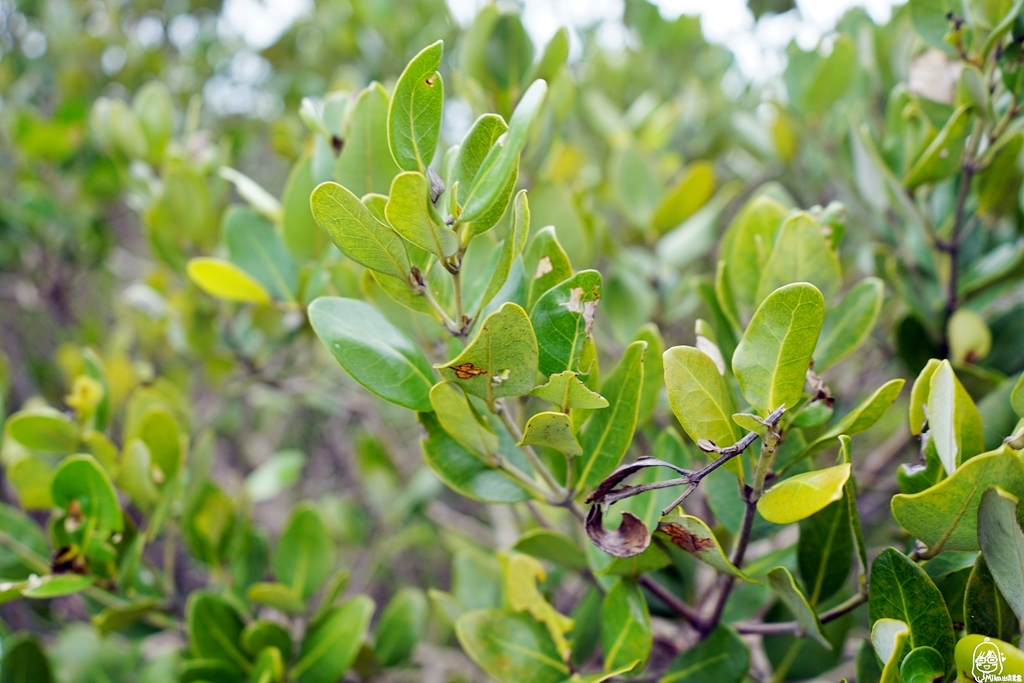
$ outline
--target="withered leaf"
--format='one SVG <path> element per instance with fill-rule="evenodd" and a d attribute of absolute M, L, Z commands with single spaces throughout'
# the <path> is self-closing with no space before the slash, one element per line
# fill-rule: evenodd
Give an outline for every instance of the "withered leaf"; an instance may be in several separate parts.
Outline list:
<path fill-rule="evenodd" d="M 585 525 L 587 535 L 597 547 L 615 557 L 628 558 L 642 553 L 650 544 L 651 539 L 650 534 L 644 523 L 634 515 L 628 512 L 622 513 L 622 521 L 618 530 L 608 530 L 603 527 L 603 511 L 601 505 L 594 505 L 589 510 Z"/>

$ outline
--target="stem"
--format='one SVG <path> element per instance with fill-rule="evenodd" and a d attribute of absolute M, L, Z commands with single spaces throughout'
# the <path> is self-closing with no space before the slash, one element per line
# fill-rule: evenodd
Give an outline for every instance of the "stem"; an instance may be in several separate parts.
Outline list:
<path fill-rule="evenodd" d="M 524 445 L 520 447 L 526 455 L 531 464 L 551 490 L 551 493 L 565 501 L 568 492 L 557 481 L 547 468 L 531 446 Z M 496 401 L 494 411 L 500 418 L 512 437 L 518 443 L 522 441 L 523 435 L 521 430 L 512 418 L 504 401 Z"/>
<path fill-rule="evenodd" d="M 798 622 L 765 623 L 743 623 L 735 624 L 734 628 L 742 634 L 774 635 L 792 633 L 800 633 L 802 628 Z M 839 605 L 819 615 L 819 622 L 825 624 L 837 619 L 867 602 L 868 596 L 866 592 L 856 594 Z"/>
<path fill-rule="evenodd" d="M 424 298 L 433 311 L 440 317 L 448 332 L 454 336 L 458 336 L 459 329 L 461 326 L 451 319 L 433 296 L 426 285 L 417 288 L 417 290 Z"/>
<path fill-rule="evenodd" d="M 701 630 L 703 624 L 703 620 L 697 611 L 682 601 L 649 575 L 642 575 L 636 580 L 640 585 L 646 588 L 663 602 L 671 609 L 693 625 L 696 629 Z"/>
<path fill-rule="evenodd" d="M 456 329 L 458 329 L 460 334 L 464 334 L 465 319 L 463 307 L 462 281 L 460 272 L 456 271 L 451 273 L 455 297 L 456 313 Z"/>

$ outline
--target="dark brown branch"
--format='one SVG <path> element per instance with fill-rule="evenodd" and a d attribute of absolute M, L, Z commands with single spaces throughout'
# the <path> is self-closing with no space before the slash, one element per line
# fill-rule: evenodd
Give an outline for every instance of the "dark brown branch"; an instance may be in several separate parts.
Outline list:
<path fill-rule="evenodd" d="M 794 621 L 789 622 L 767 623 L 747 623 L 733 624 L 736 631 L 742 634 L 773 635 L 784 634 L 796 634 L 802 631 L 801 625 Z M 868 598 L 867 593 L 859 593 L 839 605 L 819 615 L 819 619 L 822 624 L 828 623 L 850 612 L 866 602 Z"/>

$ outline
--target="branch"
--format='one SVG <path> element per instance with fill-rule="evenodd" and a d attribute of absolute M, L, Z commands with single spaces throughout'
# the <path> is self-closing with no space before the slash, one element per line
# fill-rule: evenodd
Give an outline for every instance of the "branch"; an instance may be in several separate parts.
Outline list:
<path fill-rule="evenodd" d="M 802 633 L 802 627 L 798 622 L 793 621 L 789 622 L 769 623 L 758 623 L 754 622 L 734 624 L 736 631 L 741 634 L 762 635 L 797 634 Z M 819 619 L 822 624 L 828 623 L 852 611 L 867 601 L 869 595 L 865 592 L 856 594 L 839 605 L 819 615 Z"/>
<path fill-rule="evenodd" d="M 636 580 L 640 585 L 646 588 L 663 602 L 672 610 L 700 631 L 701 631 L 704 622 L 697 610 L 685 603 L 658 582 L 648 575 L 642 575 Z"/>

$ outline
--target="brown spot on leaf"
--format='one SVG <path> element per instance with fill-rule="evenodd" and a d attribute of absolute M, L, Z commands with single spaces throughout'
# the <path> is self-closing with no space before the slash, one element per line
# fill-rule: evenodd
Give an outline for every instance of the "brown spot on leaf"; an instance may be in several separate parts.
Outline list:
<path fill-rule="evenodd" d="M 465 380 L 478 376 L 485 375 L 487 371 L 467 362 L 456 366 L 450 366 L 449 369 L 453 370 L 458 378 Z"/>
<path fill-rule="evenodd" d="M 703 538 L 692 533 L 676 522 L 659 523 L 657 531 L 668 536 L 671 542 L 678 547 L 691 553 L 698 553 L 713 548 L 715 544 L 712 539 Z"/>
<path fill-rule="evenodd" d="M 603 513 L 601 505 L 594 505 L 589 510 L 585 525 L 587 535 L 598 548 L 614 556 L 625 558 L 634 556 L 643 552 L 650 544 L 651 537 L 645 525 L 639 518 L 628 512 L 623 512 L 620 527 L 616 530 L 607 530 L 603 525 Z"/>
<path fill-rule="evenodd" d="M 436 74 L 433 75 L 425 79 L 425 84 L 429 87 L 433 87 L 436 81 Z"/>

